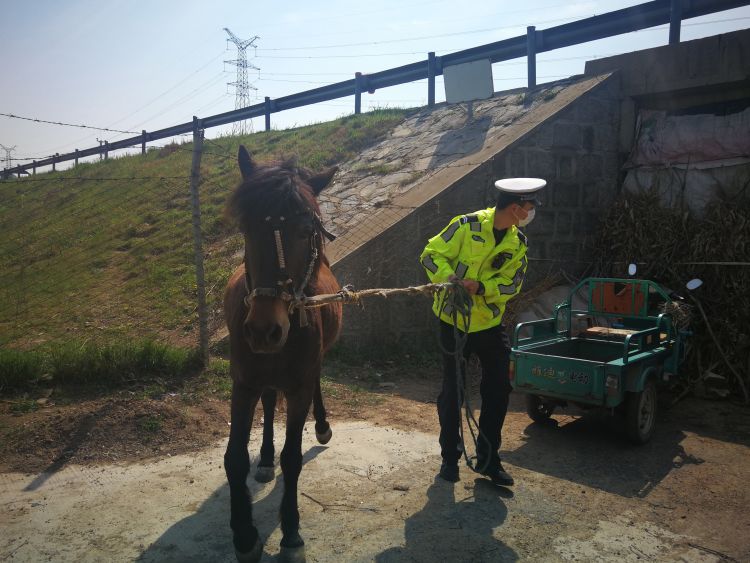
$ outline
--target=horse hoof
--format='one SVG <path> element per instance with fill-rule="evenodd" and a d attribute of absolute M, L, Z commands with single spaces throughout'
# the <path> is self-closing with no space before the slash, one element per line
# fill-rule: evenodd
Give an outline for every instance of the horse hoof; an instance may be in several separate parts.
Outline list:
<path fill-rule="evenodd" d="M 317 441 L 321 444 L 327 444 L 330 440 L 332 437 L 332 430 L 329 425 L 327 430 L 322 433 L 318 433 L 316 430 L 316 435 Z"/>
<path fill-rule="evenodd" d="M 288 563 L 303 563 L 306 561 L 305 554 L 305 548 L 304 544 L 297 547 L 287 547 L 281 546 L 279 556 L 279 560 Z"/>
<path fill-rule="evenodd" d="M 263 553 L 263 544 L 259 537 L 251 551 L 244 553 L 240 552 L 235 549 L 236 560 L 240 563 L 255 563 L 259 562 Z"/>
<path fill-rule="evenodd" d="M 275 470 L 273 466 L 264 466 L 260 467 L 257 467 L 256 471 L 254 475 L 254 479 L 258 482 L 265 483 L 269 482 L 273 480 L 275 476 Z"/>

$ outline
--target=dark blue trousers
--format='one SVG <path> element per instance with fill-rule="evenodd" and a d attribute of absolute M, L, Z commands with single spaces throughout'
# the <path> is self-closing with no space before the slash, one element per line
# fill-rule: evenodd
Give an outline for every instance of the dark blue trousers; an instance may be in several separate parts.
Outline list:
<path fill-rule="evenodd" d="M 502 325 L 485 330 L 469 334 L 463 354 L 467 360 L 472 353 L 478 357 L 482 370 L 480 389 L 481 399 L 481 408 L 479 422 L 481 434 L 487 439 L 479 438 L 478 443 L 477 455 L 480 467 L 489 458 L 490 464 L 498 463 L 499 459 L 498 451 L 501 443 L 501 431 L 507 411 L 511 387 L 509 379 L 509 361 L 510 347 L 508 338 Z M 443 380 L 442 389 L 438 397 L 437 406 L 440 424 L 440 437 L 441 455 L 446 462 L 457 462 L 461 456 L 459 429 L 460 415 L 457 392 L 456 369 L 456 357 L 450 354 L 443 353 Z M 440 321 L 440 339 L 444 350 L 449 351 L 455 350 L 453 326 Z M 468 429 L 464 435 L 470 440 Z"/>

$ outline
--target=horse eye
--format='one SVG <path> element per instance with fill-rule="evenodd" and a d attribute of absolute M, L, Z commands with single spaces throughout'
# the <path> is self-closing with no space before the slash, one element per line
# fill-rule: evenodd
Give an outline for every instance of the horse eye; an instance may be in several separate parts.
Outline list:
<path fill-rule="evenodd" d="M 309 238 L 313 233 L 313 229 L 312 225 L 300 225 L 296 231 L 299 238 Z"/>

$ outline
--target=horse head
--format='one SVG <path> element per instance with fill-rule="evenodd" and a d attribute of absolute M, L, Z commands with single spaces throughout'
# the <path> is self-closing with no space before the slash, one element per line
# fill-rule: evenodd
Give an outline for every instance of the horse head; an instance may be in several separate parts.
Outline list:
<path fill-rule="evenodd" d="M 228 210 L 238 221 L 245 240 L 244 251 L 246 294 L 244 301 L 247 311 L 243 327 L 244 338 L 253 352 L 269 354 L 281 351 L 287 341 L 293 304 L 299 301 L 314 281 L 322 259 L 323 236 L 332 237 L 323 227 L 316 197 L 330 182 L 337 169 L 334 167 L 317 174 L 297 166 L 294 160 L 262 166 L 255 163 L 244 146 L 240 146 L 238 160 L 242 181 L 229 200 Z M 296 314 L 305 315 L 303 310 Z"/>

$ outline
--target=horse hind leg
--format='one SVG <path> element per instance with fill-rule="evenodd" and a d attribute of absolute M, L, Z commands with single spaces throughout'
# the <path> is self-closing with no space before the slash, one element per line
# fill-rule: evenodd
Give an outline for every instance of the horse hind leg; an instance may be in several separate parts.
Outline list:
<path fill-rule="evenodd" d="M 332 430 L 328 421 L 327 420 L 327 415 L 323 401 L 321 387 L 320 378 L 318 375 L 313 401 L 313 411 L 315 422 L 316 439 L 321 444 L 327 444 L 332 437 Z"/>
<path fill-rule="evenodd" d="M 258 463 L 254 477 L 255 481 L 263 483 L 270 482 L 275 476 L 274 455 L 275 457 L 274 441 L 274 418 L 277 399 L 277 392 L 272 389 L 266 389 L 261 396 L 264 416 L 263 431 L 263 438 L 260 453 L 260 459 Z"/>

